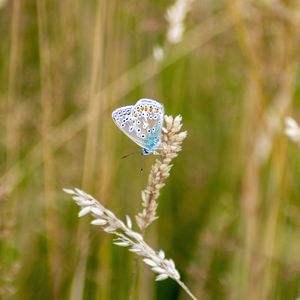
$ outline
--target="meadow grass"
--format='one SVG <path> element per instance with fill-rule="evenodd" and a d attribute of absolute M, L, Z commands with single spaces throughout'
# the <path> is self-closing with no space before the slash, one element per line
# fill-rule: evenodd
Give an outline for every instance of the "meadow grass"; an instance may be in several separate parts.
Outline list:
<path fill-rule="evenodd" d="M 136 215 L 141 209 L 140 191 L 147 185 L 147 175 L 156 157 L 146 157 L 144 172 L 140 173 L 140 157 L 120 158 L 138 148 L 117 130 L 111 120 L 111 113 L 116 107 L 135 103 L 139 98 L 148 97 L 162 102 L 168 115 L 182 115 L 185 129 L 189 133 L 166 186 L 161 191 L 158 209 L 159 218 L 146 231 L 144 240 L 155 249 L 163 249 L 175 262 L 182 279 L 198 299 L 295 299 L 300 296 L 299 223 L 300 217 L 299 150 L 284 134 L 284 118 L 289 115 L 300 122 L 299 44 L 300 7 L 298 1 L 187 1 L 121 1 L 111 0 L 17 1 L 1 0 L 0 5 L 0 84 L 1 114 L 0 247 L 0 299 L 129 299 L 134 255 L 112 245 L 111 237 L 90 226 L 85 219 L 78 222 L 76 209 L 60 190 L 64 187 L 79 186 L 119 216 Z M 136 299 L 188 299 L 183 290 L 172 279 L 155 283 L 153 273 L 141 264 Z M 177 36 L 170 38 L 171 25 Z"/>

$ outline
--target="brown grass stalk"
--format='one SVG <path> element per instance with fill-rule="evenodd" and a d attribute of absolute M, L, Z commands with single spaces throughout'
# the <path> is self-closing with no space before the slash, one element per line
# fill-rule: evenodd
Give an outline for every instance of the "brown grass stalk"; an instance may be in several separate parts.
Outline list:
<path fill-rule="evenodd" d="M 48 247 L 47 251 L 48 263 L 52 284 L 53 299 L 58 299 L 60 282 L 59 268 L 60 264 L 59 259 L 57 238 L 59 235 L 57 228 L 57 220 L 55 210 L 55 199 L 54 195 L 55 185 L 55 159 L 52 144 L 48 137 L 48 133 L 51 132 L 53 111 L 52 84 L 50 76 L 51 72 L 51 68 L 50 45 L 48 33 L 48 20 L 46 4 L 45 0 L 37 0 L 37 8 L 39 36 L 40 73 L 41 91 L 42 124 L 42 141 L 43 159 L 44 163 L 43 167 L 44 179 L 44 188 L 46 217 L 46 223 Z"/>
<path fill-rule="evenodd" d="M 136 232 L 132 228 L 132 222 L 129 216 L 126 217 L 126 223 L 116 217 L 114 213 L 106 208 L 98 201 L 90 195 L 78 189 L 64 189 L 65 192 L 71 195 L 76 204 L 82 208 L 79 213 L 79 217 L 91 214 L 94 218 L 91 224 L 102 227 L 102 229 L 107 233 L 112 234 L 117 237 L 114 241 L 115 246 L 128 247 L 128 250 L 133 253 L 142 258 L 144 263 L 149 266 L 154 273 L 156 273 L 156 281 L 161 281 L 170 278 L 177 282 L 189 296 L 192 300 L 197 300 L 197 299 L 182 281 L 179 273 L 176 268 L 174 261 L 171 259 L 167 259 L 163 250 L 155 251 L 147 244 L 142 235 Z"/>
<path fill-rule="evenodd" d="M 95 163 L 97 155 L 99 130 L 100 114 L 101 102 L 102 98 L 98 91 L 101 87 L 103 81 L 102 77 L 104 73 L 102 69 L 103 61 L 103 44 L 104 36 L 103 27 L 105 15 L 105 1 L 97 1 L 96 7 L 97 11 L 95 20 L 93 41 L 91 67 L 91 81 L 90 85 L 86 127 L 87 131 L 85 146 L 83 170 L 82 185 L 85 189 L 94 189 L 96 181 L 96 165 Z M 83 298 L 84 289 L 86 277 L 87 259 L 89 254 L 90 242 L 88 235 L 85 234 L 88 225 L 86 222 L 82 222 L 78 229 L 77 236 L 77 242 L 80 246 L 78 249 L 79 260 L 72 281 L 70 295 L 70 299 L 75 300 L 79 300 Z M 102 2 L 104 7 L 101 6 Z"/>
<path fill-rule="evenodd" d="M 151 169 L 148 179 L 148 185 L 141 193 L 143 211 L 137 214 L 136 220 L 143 236 L 147 227 L 158 218 L 157 213 L 157 209 L 158 205 L 157 200 L 160 194 L 160 190 L 165 184 L 165 182 L 169 176 L 172 166 L 171 162 L 178 154 L 181 150 L 181 144 L 187 135 L 187 131 L 180 132 L 182 125 L 181 123 L 182 117 L 179 115 L 174 118 L 171 116 L 165 116 L 165 128 L 163 128 L 161 139 L 161 143 L 157 151 L 161 157 L 155 161 L 155 162 Z M 132 277 L 132 283 L 130 293 L 130 299 L 134 299 L 134 295 L 138 294 L 137 287 L 137 281 L 139 270 L 139 258 L 135 256 Z"/>
<path fill-rule="evenodd" d="M 174 118 L 171 116 L 165 116 L 165 128 L 163 128 L 162 141 L 159 147 L 158 152 L 161 159 L 157 159 L 151 169 L 148 179 L 148 185 L 141 193 L 143 210 L 136 217 L 136 221 L 143 235 L 146 229 L 153 221 L 157 219 L 157 207 L 158 205 L 157 200 L 160 194 L 161 187 L 164 187 L 166 179 L 169 177 L 172 166 L 171 162 L 178 154 L 181 150 L 181 144 L 187 135 L 187 131 L 180 132 L 182 126 L 181 121 L 182 120 L 181 116 L 177 116 Z"/>
<path fill-rule="evenodd" d="M 243 187 L 241 199 L 241 206 L 243 217 L 243 233 L 244 245 L 239 283 L 235 285 L 240 287 L 239 296 L 245 299 L 269 299 L 273 298 L 275 275 L 274 263 L 265 257 L 276 257 L 280 240 L 280 234 L 276 234 L 281 215 L 279 208 L 281 206 L 283 189 L 281 176 L 272 176 L 264 189 L 271 191 L 276 185 L 276 194 L 267 194 L 267 200 L 263 200 L 261 183 L 262 179 L 261 171 L 268 158 L 285 156 L 285 148 L 278 133 L 282 119 L 290 105 L 293 97 L 297 54 L 299 36 L 294 28 L 293 21 L 288 25 L 286 21 L 279 22 L 274 14 L 267 6 L 262 9 L 254 3 L 240 2 L 233 0 L 230 3 L 231 18 L 241 20 L 237 28 L 239 44 L 248 63 L 244 113 L 242 133 L 244 160 L 244 170 Z M 264 201 L 272 201 L 272 208 L 263 220 L 260 211 Z M 276 172 L 283 169 L 284 161 L 280 159 L 274 163 Z M 271 29 L 273 33 L 271 42 L 265 39 L 266 32 Z M 267 28 L 262 20 L 267 17 L 270 22 Z M 268 42 L 272 44 L 272 52 L 269 48 Z"/>

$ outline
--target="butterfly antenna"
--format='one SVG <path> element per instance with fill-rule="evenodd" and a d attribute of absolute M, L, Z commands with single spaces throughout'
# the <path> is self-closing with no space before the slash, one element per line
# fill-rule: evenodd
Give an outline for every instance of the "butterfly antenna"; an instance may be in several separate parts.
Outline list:
<path fill-rule="evenodd" d="M 141 153 L 141 167 L 140 171 L 143 172 L 145 163 L 144 155 Z"/>
<path fill-rule="evenodd" d="M 135 154 L 139 153 L 141 151 L 139 150 L 137 151 L 135 151 L 125 155 L 120 158 L 123 159 L 124 159 Z"/>

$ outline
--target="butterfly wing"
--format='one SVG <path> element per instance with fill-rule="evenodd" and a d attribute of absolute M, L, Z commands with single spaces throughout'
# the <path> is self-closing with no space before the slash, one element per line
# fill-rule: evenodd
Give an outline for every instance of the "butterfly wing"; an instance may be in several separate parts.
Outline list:
<path fill-rule="evenodd" d="M 160 138 L 163 121 L 164 111 L 163 105 L 156 101 L 151 99 L 142 99 L 137 102 L 132 111 L 133 123 L 136 124 L 136 134 L 142 141 L 143 146 L 141 146 L 151 152 L 160 144 Z"/>
<path fill-rule="evenodd" d="M 143 148 L 151 152 L 159 145 L 160 141 L 161 128 L 162 128 L 164 110 L 162 105 L 158 102 L 150 99 L 141 99 L 133 106 L 126 106 L 116 109 L 112 114 L 113 120 L 118 127 L 131 139 L 137 144 Z"/>
<path fill-rule="evenodd" d="M 132 105 L 128 106 L 121 107 L 112 112 L 112 118 L 114 122 L 120 130 L 124 133 L 132 140 L 137 144 L 142 147 L 144 147 L 144 145 L 143 140 L 139 138 L 136 134 L 136 127 L 133 122 L 132 113 L 132 109 L 135 107 Z"/>

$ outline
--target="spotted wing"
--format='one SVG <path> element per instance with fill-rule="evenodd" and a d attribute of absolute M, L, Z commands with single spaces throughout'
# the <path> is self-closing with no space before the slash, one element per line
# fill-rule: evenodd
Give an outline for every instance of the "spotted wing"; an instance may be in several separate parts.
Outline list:
<path fill-rule="evenodd" d="M 151 99 L 142 99 L 137 102 L 132 111 L 132 120 L 134 128 L 136 135 L 143 147 L 150 151 L 154 150 L 160 143 L 160 138 L 162 126 L 163 122 L 164 110 L 163 106 L 158 102 Z"/>
<path fill-rule="evenodd" d="M 132 140 L 137 144 L 142 147 L 144 147 L 144 141 L 141 139 L 137 137 L 135 127 L 132 116 L 132 111 L 134 107 L 133 105 L 129 105 L 131 106 L 127 106 L 121 107 L 112 112 L 112 118 L 114 122 L 120 130 L 124 133 Z"/>
<path fill-rule="evenodd" d="M 131 139 L 137 144 L 151 152 L 153 150 L 160 144 L 160 137 L 163 120 L 164 111 L 163 107 L 159 102 L 149 99 L 141 99 L 133 106 L 127 106 L 119 108 L 112 113 L 113 120 L 120 129 Z"/>

